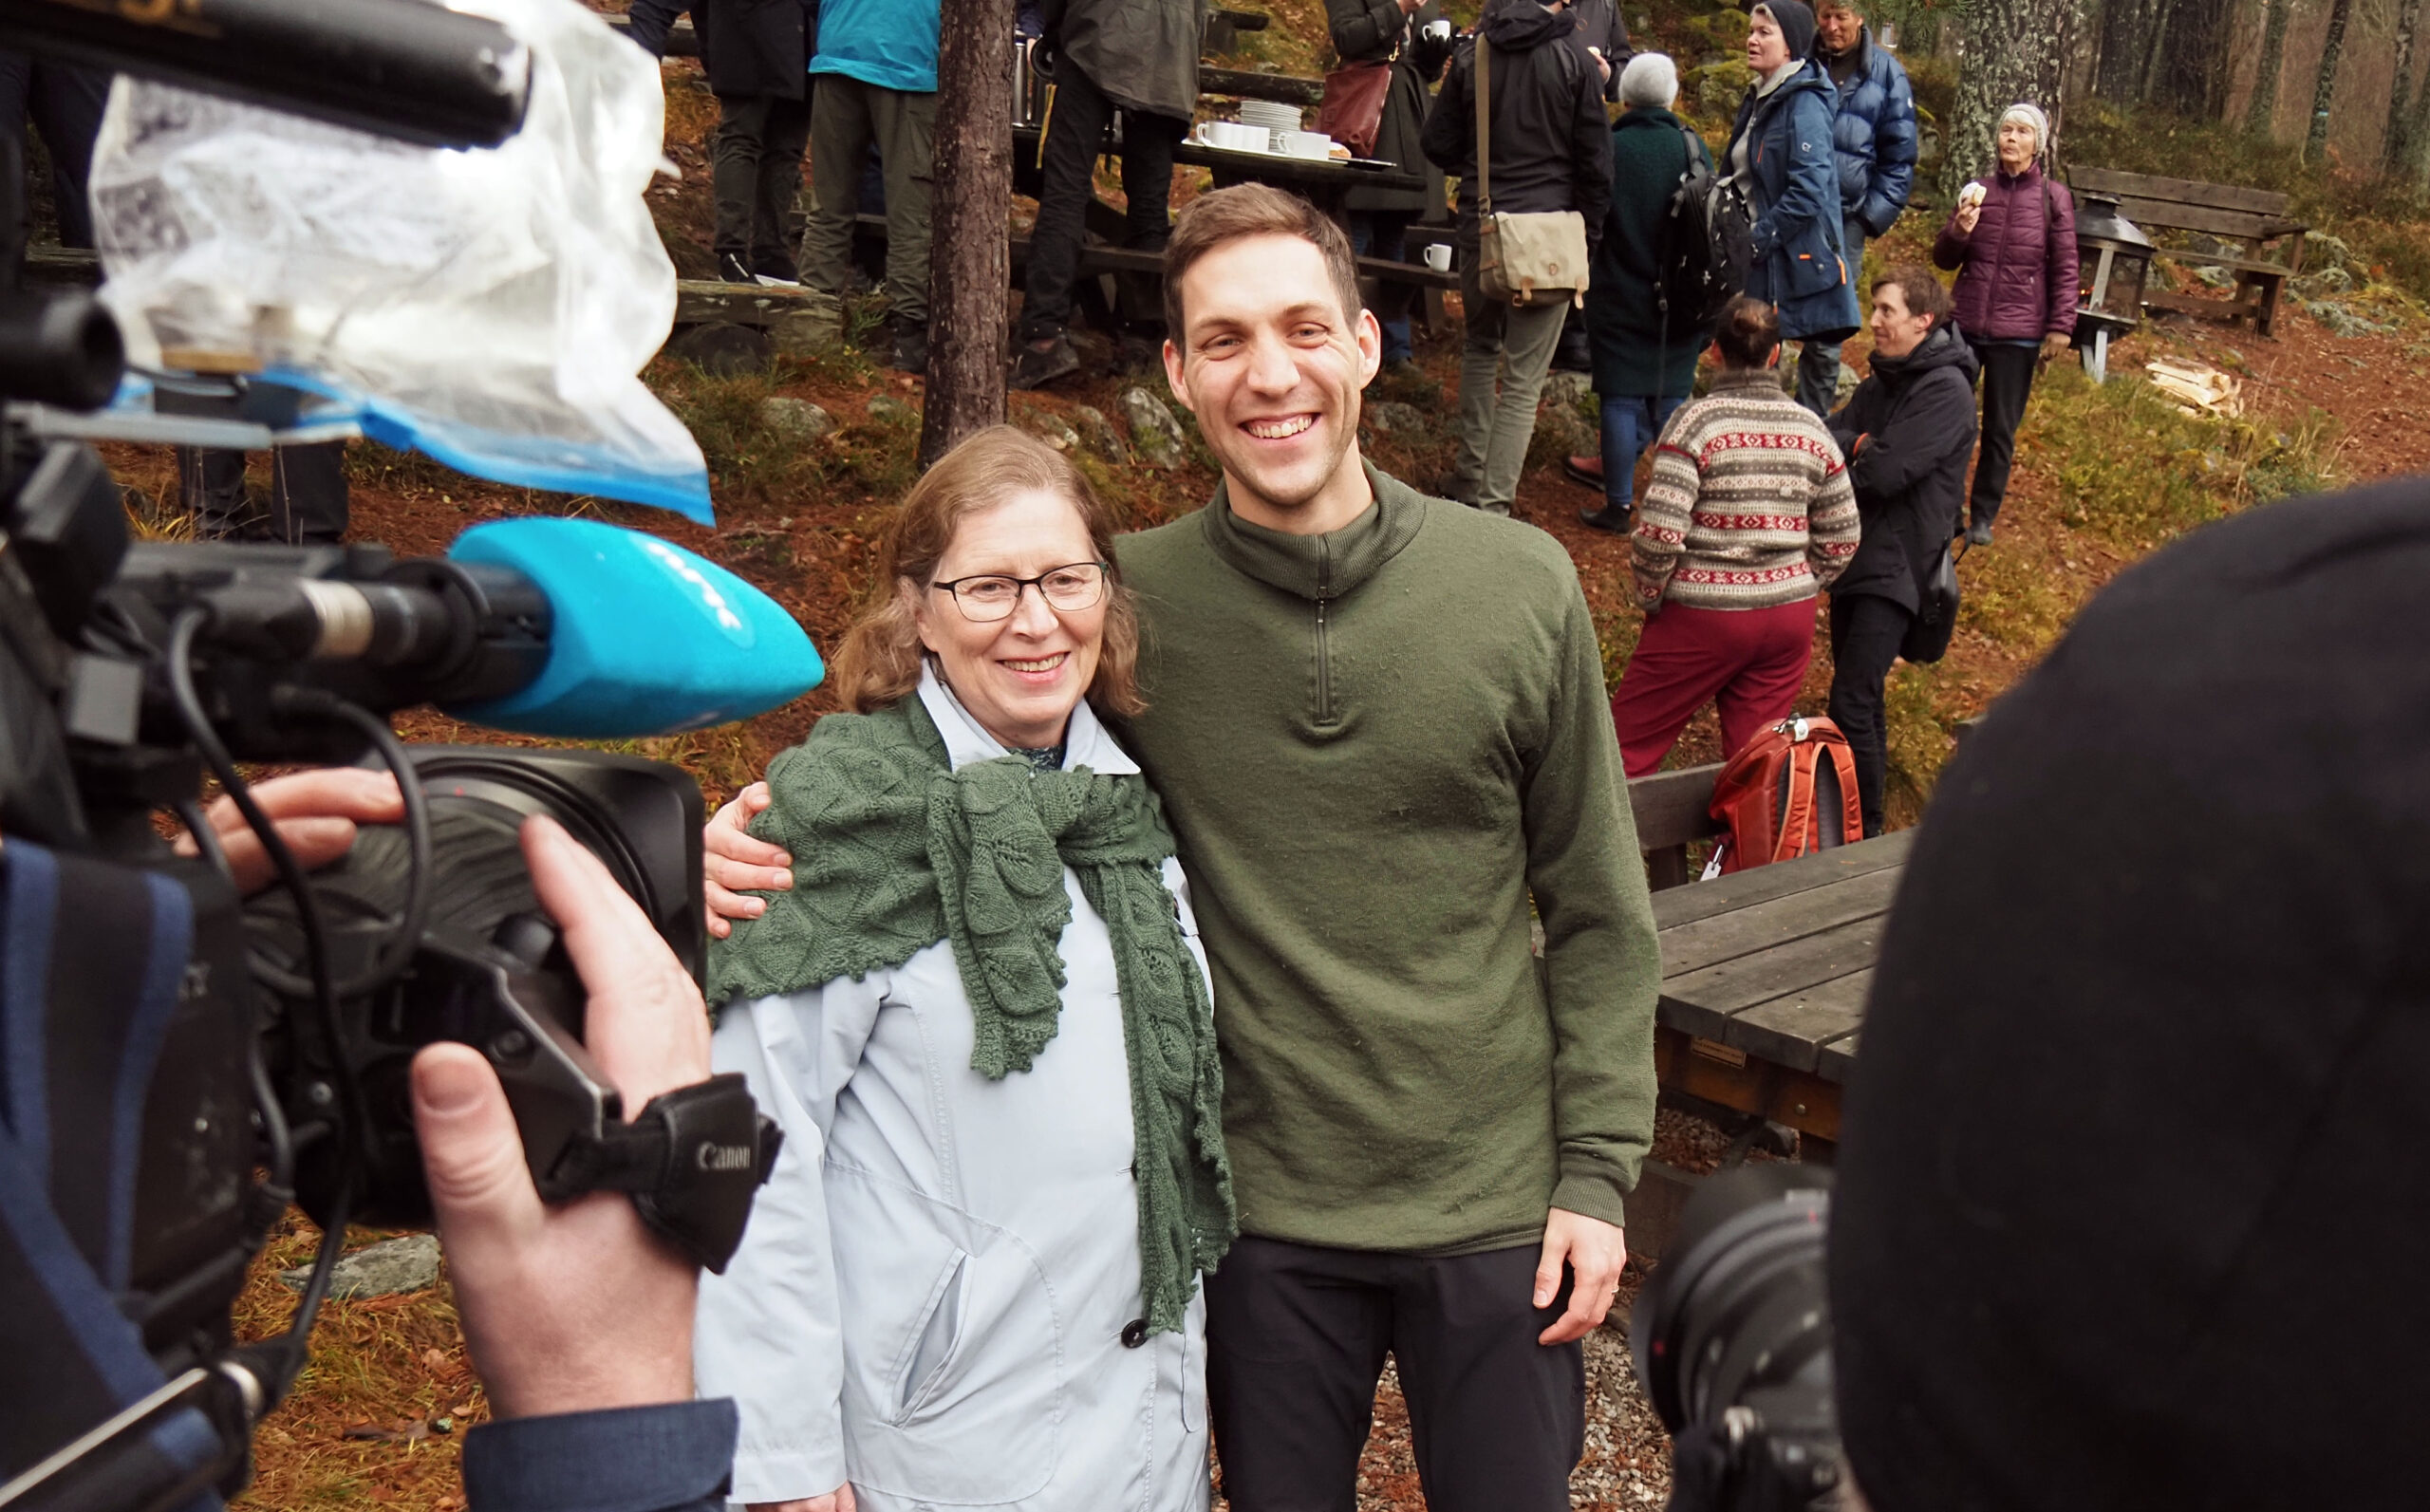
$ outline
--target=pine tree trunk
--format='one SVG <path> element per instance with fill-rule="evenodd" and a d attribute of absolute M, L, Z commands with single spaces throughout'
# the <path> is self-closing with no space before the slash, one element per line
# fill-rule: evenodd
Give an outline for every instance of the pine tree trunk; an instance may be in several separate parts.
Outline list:
<path fill-rule="evenodd" d="M 955 0 L 942 7 L 934 176 L 930 345 L 919 458 L 924 469 L 963 438 L 1005 420 L 1009 273 L 1008 214 L 1012 184 L 1011 123 L 1014 0 Z"/>
<path fill-rule="evenodd" d="M 2267 19 L 2261 42 L 2256 80 L 2246 116 L 2246 130 L 2267 138 L 2273 134 L 2285 40 L 2291 9 L 2291 0 L 2268 0 Z"/>
<path fill-rule="evenodd" d="M 2411 88 L 2412 60 L 2422 0 L 2400 0 L 2395 26 L 2395 54 L 2394 74 L 2382 164 L 2383 175 L 2394 176 L 2403 173 L 2409 159 L 2412 109 Z"/>
<path fill-rule="evenodd" d="M 2327 35 L 2317 75 L 2311 111 L 2303 154 L 2305 162 L 2318 162 L 2325 155 L 2328 138 L 2336 79 L 2346 31 L 2353 0 L 2332 0 Z"/>
<path fill-rule="evenodd" d="M 2052 121 L 2053 161 L 2064 118 L 2063 79 L 2074 0 L 1981 0 L 1967 9 L 1959 75 L 1940 186 L 1944 201 L 1951 204 L 1967 180 L 1993 171 L 1996 123 L 2011 103 L 2031 103 L 2041 106 Z"/>

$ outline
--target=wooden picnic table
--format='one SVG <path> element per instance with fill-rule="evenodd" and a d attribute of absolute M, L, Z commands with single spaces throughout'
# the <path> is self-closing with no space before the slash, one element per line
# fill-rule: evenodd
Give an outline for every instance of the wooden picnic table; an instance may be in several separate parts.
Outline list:
<path fill-rule="evenodd" d="M 1215 147 L 1187 139 L 1175 148 L 1176 162 L 1209 168 L 1219 188 L 1245 182 L 1268 183 L 1301 195 L 1336 220 L 1346 221 L 1344 203 L 1350 191 L 1362 187 L 1422 193 L 1425 181 L 1421 174 L 1397 165 L 1370 160 L 1315 159 Z M 1023 124 L 1014 128 L 1016 190 L 1035 194 L 1035 187 L 1024 187 L 1024 178 L 1035 179 L 1041 128 Z"/>
<path fill-rule="evenodd" d="M 1812 1157 L 1827 1158 L 1840 1133 L 1841 1092 L 1852 1069 L 1885 920 L 1913 838 L 1910 830 L 1696 884 L 1657 891 L 1654 901 L 1664 972 L 1657 1015 L 1656 1076 L 1664 1088 L 1798 1129 Z"/>

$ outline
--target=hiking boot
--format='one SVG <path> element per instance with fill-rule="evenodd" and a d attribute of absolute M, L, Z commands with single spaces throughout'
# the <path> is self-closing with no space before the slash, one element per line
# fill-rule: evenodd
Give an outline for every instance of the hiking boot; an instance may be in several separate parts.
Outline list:
<path fill-rule="evenodd" d="M 1123 375 L 1151 378 L 1161 377 L 1163 371 L 1161 341 L 1142 334 L 1126 333 L 1120 338 L 1117 360 L 1118 366 Z"/>
<path fill-rule="evenodd" d="M 717 278 L 725 282 L 754 285 L 759 284 L 758 276 L 748 261 L 739 253 L 728 252 L 719 253 L 717 259 Z"/>
<path fill-rule="evenodd" d="M 1988 546 L 1992 541 L 1992 527 L 1990 521 L 1975 521 L 1970 524 L 1966 532 L 1966 539 L 1970 546 Z"/>
<path fill-rule="evenodd" d="M 924 375 L 928 364 L 928 334 L 925 323 L 890 320 L 891 339 L 888 365 L 896 371 Z"/>
<path fill-rule="evenodd" d="M 755 258 L 753 266 L 757 281 L 764 286 L 786 287 L 799 287 L 800 277 L 797 267 L 793 258 L 781 252 L 769 252 Z"/>
<path fill-rule="evenodd" d="M 1600 510 L 1580 509 L 1578 513 L 1580 523 L 1597 530 L 1623 535 L 1629 534 L 1633 527 L 1633 510 L 1626 509 L 1615 510 L 1608 506 Z"/>
<path fill-rule="evenodd" d="M 1036 389 L 1076 371 L 1081 364 L 1067 336 L 1059 332 L 1052 337 L 1021 344 L 1018 350 L 1009 381 L 1012 387 L 1024 390 Z"/>
<path fill-rule="evenodd" d="M 1563 457 L 1561 469 L 1563 476 L 1572 481 L 1599 492 L 1603 491 L 1606 482 L 1602 460 L 1599 455 L 1573 455 Z"/>

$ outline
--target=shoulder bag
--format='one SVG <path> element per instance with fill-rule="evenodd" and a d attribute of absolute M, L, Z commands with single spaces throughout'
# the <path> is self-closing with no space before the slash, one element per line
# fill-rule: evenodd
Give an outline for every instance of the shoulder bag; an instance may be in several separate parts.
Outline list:
<path fill-rule="evenodd" d="M 1349 146 L 1355 157 L 1372 158 L 1380 133 L 1381 118 L 1392 85 L 1392 62 L 1348 63 L 1325 74 L 1315 130 Z"/>
<path fill-rule="evenodd" d="M 1489 190 L 1489 47 L 1481 29 L 1474 53 L 1474 85 L 1477 124 L 1476 161 L 1478 179 L 1478 282 L 1486 297 L 1523 308 L 1563 302 L 1582 305 L 1589 273 L 1584 217 L 1575 211 L 1503 215 L 1492 212 Z"/>
<path fill-rule="evenodd" d="M 1956 562 L 1962 552 L 1943 542 L 1933 564 L 1917 583 L 1918 607 L 1902 639 L 1899 655 L 1906 662 L 1920 664 L 1935 663 L 1943 658 L 1951 643 L 1961 600 Z"/>

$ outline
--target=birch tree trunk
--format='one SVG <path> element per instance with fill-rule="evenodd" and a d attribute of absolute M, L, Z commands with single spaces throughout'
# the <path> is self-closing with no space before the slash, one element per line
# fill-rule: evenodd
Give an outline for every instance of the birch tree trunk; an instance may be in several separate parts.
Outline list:
<path fill-rule="evenodd" d="M 1009 278 L 1008 215 L 1012 183 L 1011 129 L 1014 0 L 950 0 L 941 8 L 938 113 L 935 133 L 930 347 L 918 462 L 925 469 L 965 437 L 1005 420 Z"/>
<path fill-rule="evenodd" d="M 2411 81 L 2414 47 L 2422 0 L 2401 0 L 2396 15 L 2394 74 L 2382 164 L 2383 175 L 2395 176 L 2404 172 L 2410 158 L 2413 103 Z"/>
<path fill-rule="evenodd" d="M 2051 120 L 2053 141 L 2048 144 L 2054 161 L 2064 116 L 2063 79 L 2076 7 L 2072 0 L 1982 0 L 1966 10 L 1959 74 L 1940 187 L 1944 202 L 1951 204 L 1965 182 L 1993 170 L 1993 140 L 1999 117 L 2014 103 L 2038 104 Z"/>
<path fill-rule="evenodd" d="M 2352 0 L 2332 0 L 2326 38 L 2317 74 L 2312 107 L 2303 152 L 2304 162 L 2318 162 L 2326 152 L 2331 119 L 2331 109 L 2344 40 L 2352 7 Z"/>
<path fill-rule="evenodd" d="M 2268 0 L 2267 18 L 2261 41 L 2255 85 L 2246 114 L 2246 130 L 2267 138 L 2272 136 L 2280 84 L 2285 40 L 2291 10 L 2291 0 Z"/>

